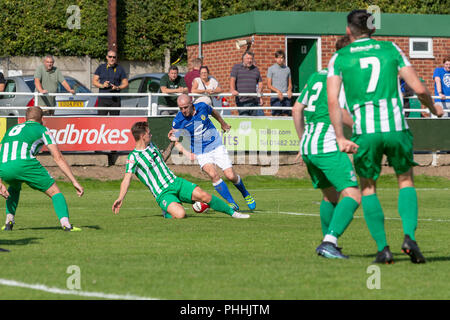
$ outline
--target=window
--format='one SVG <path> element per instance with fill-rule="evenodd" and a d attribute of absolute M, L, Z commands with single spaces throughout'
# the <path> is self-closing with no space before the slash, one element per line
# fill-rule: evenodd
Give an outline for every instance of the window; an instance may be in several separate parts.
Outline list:
<path fill-rule="evenodd" d="M 410 58 L 434 58 L 433 53 L 433 43 L 432 38 L 410 38 L 409 41 L 409 54 Z"/>
<path fill-rule="evenodd" d="M 7 80 L 5 85 L 5 89 L 4 92 L 16 92 L 16 84 L 14 80 Z M 0 95 L 0 99 L 12 99 L 16 96 L 14 95 Z"/>
<path fill-rule="evenodd" d="M 142 81 L 142 78 L 137 78 L 139 79 L 136 79 L 129 81 L 129 83 L 128 87 L 120 91 L 123 93 L 138 93 L 139 91 L 140 86 Z M 125 98 L 124 96 L 123 98 Z"/>
<path fill-rule="evenodd" d="M 146 87 L 145 85 L 146 91 L 144 92 L 158 93 L 160 88 L 159 81 L 159 80 L 151 78 L 146 78 Z"/>

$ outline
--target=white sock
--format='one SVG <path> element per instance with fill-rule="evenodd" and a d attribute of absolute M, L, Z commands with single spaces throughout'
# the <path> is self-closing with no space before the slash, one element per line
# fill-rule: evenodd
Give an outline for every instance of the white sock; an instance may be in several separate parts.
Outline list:
<path fill-rule="evenodd" d="M 14 223 L 13 224 L 15 223 L 14 216 L 13 214 L 7 214 L 6 217 L 6 221 L 5 225 L 6 224 L 10 222 Z"/>
<path fill-rule="evenodd" d="M 326 234 L 323 240 L 325 242 L 330 242 L 334 244 L 336 247 L 337 245 L 337 238 L 335 236 L 327 234 L 327 236 Z"/>
<path fill-rule="evenodd" d="M 60 219 L 61 226 L 64 227 L 70 227 L 70 223 L 68 217 L 64 217 Z"/>

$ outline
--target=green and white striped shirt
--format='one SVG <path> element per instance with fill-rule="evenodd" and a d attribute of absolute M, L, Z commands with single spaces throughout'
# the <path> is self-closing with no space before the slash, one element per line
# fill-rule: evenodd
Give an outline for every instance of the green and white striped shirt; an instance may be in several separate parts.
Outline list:
<path fill-rule="evenodd" d="M 36 156 L 44 145 L 56 144 L 53 136 L 47 128 L 39 123 L 34 121 L 28 121 L 16 125 L 7 130 L 4 137 L 1 142 L 2 146 L 0 152 L 0 158 L 2 163 L 19 160 L 32 160 L 37 161 Z"/>
<path fill-rule="evenodd" d="M 335 133 L 329 117 L 327 97 L 327 89 L 326 85 L 327 77 L 327 68 L 311 75 L 306 84 L 297 101 L 306 106 L 304 110 L 305 124 L 305 129 L 300 144 L 300 148 L 302 155 L 313 155 L 334 152 L 338 150 Z"/>
<path fill-rule="evenodd" d="M 145 150 L 140 150 L 134 149 L 129 155 L 126 164 L 126 172 L 135 174 L 141 182 L 149 188 L 155 198 L 157 198 L 170 184 L 174 182 L 177 177 L 175 175 L 165 163 L 162 155 L 156 146 L 151 143 Z"/>
<path fill-rule="evenodd" d="M 328 76 L 338 76 L 342 79 L 347 101 L 347 109 L 354 118 L 353 135 L 400 131 L 408 129 L 403 110 L 403 100 L 398 75 L 398 71 L 403 67 L 411 65 L 397 44 L 387 41 L 379 41 L 368 38 L 358 39 L 358 40 L 336 52 L 331 59 L 328 67 L 329 71 Z"/>

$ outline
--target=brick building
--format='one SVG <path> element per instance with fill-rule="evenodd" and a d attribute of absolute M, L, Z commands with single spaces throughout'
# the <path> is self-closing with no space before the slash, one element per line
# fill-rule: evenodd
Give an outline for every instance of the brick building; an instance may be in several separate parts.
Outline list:
<path fill-rule="evenodd" d="M 229 92 L 229 81 L 231 68 L 235 63 L 239 63 L 247 46 L 236 47 L 236 40 L 252 40 L 251 50 L 255 53 L 256 64 L 261 72 L 265 88 L 264 92 L 268 92 L 266 78 L 268 67 L 274 63 L 274 51 L 281 49 L 286 52 L 287 64 L 291 68 L 294 92 L 299 92 L 312 72 L 326 68 L 329 60 L 335 50 L 335 41 L 345 33 L 347 12 L 297 12 L 275 11 L 254 11 L 252 12 L 202 21 L 201 54 L 205 65 L 209 66 L 211 74 L 218 80 L 225 92 Z M 450 19 L 448 15 L 382 14 L 373 22 L 377 29 L 373 37 L 375 39 L 393 41 L 403 50 L 431 92 L 434 93 L 432 76 L 434 68 L 441 67 L 444 56 L 450 54 Z M 199 56 L 198 22 L 187 25 L 187 38 L 188 66 L 192 59 Z M 230 105 L 234 105 L 234 99 L 228 98 Z M 265 105 L 270 105 L 269 98 L 265 98 Z"/>

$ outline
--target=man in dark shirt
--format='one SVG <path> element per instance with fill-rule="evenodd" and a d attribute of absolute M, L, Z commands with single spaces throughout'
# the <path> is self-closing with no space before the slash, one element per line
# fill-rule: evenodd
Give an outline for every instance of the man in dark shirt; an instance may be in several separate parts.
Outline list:
<path fill-rule="evenodd" d="M 119 91 L 128 87 L 128 82 L 125 70 L 121 66 L 117 64 L 117 52 L 110 50 L 107 54 L 107 63 L 100 65 L 95 71 L 93 79 L 93 85 L 99 89 L 99 93 L 119 93 Z M 120 111 L 121 101 L 120 96 L 100 96 L 98 100 L 98 107 L 109 107 L 116 108 L 116 110 L 99 110 L 98 115 L 119 115 Z"/>
<path fill-rule="evenodd" d="M 177 66 L 170 66 L 168 73 L 163 76 L 160 81 L 160 88 L 162 93 L 188 93 L 188 89 L 186 84 L 184 78 L 179 75 Z M 178 108 L 177 101 L 177 96 L 159 96 L 158 101 L 159 107 L 173 107 Z M 174 114 L 178 112 L 176 108 L 175 110 L 164 110 L 159 113 L 163 115 Z"/>
<path fill-rule="evenodd" d="M 244 106 L 257 106 L 263 104 L 262 97 L 247 96 L 237 96 L 240 93 L 257 93 L 261 95 L 263 87 L 262 78 L 259 70 L 254 64 L 254 53 L 250 51 L 246 51 L 242 57 L 242 63 L 236 64 L 233 66 L 230 77 L 230 90 L 233 96 L 236 96 L 236 103 L 237 107 Z M 247 115 L 251 116 L 264 115 L 262 110 L 253 110 L 250 109 L 246 110 L 239 110 L 239 115 Z"/>

